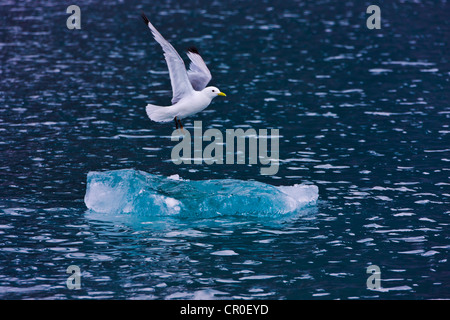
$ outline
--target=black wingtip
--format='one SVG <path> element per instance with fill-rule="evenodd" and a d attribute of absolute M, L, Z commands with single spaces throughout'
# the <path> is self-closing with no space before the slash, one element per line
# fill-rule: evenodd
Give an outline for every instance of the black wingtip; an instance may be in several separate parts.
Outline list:
<path fill-rule="evenodd" d="M 194 54 L 199 54 L 199 53 L 198 49 L 194 46 L 190 47 L 186 50 L 189 52 L 196 53 Z"/>
<path fill-rule="evenodd" d="M 143 19 L 146 25 L 148 25 L 149 21 L 150 22 L 146 16 L 145 15 L 143 11 L 141 14 L 141 16 Z"/>

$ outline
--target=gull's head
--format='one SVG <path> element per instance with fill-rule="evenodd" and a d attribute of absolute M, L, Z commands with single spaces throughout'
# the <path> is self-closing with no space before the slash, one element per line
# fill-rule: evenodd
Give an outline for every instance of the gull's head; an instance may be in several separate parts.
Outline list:
<path fill-rule="evenodd" d="M 216 87 L 210 86 L 211 87 L 206 87 L 206 88 L 202 90 L 202 92 L 212 99 L 218 96 L 226 96 L 226 94 L 222 92 Z"/>

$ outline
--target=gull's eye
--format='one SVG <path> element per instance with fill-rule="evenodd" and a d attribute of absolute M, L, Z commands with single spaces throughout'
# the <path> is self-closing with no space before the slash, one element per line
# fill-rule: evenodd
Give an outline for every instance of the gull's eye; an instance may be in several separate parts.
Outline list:
<path fill-rule="evenodd" d="M 212 92 L 215 92 L 215 90 L 212 90 Z"/>

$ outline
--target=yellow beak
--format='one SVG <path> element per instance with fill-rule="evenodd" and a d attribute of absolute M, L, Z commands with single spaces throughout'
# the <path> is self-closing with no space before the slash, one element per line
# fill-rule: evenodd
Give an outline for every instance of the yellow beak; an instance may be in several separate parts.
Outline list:
<path fill-rule="evenodd" d="M 225 98 L 226 94 L 222 92 L 221 92 L 217 94 L 219 95 L 217 96 L 224 96 Z"/>

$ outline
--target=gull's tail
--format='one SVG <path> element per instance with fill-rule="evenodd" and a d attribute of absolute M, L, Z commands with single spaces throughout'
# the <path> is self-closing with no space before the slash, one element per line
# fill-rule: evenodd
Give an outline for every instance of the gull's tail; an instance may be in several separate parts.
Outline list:
<path fill-rule="evenodd" d="M 146 107 L 146 112 L 148 116 L 152 121 L 159 122 L 168 122 L 173 120 L 175 116 L 173 108 L 169 107 L 155 106 L 157 105 L 148 104 Z"/>

